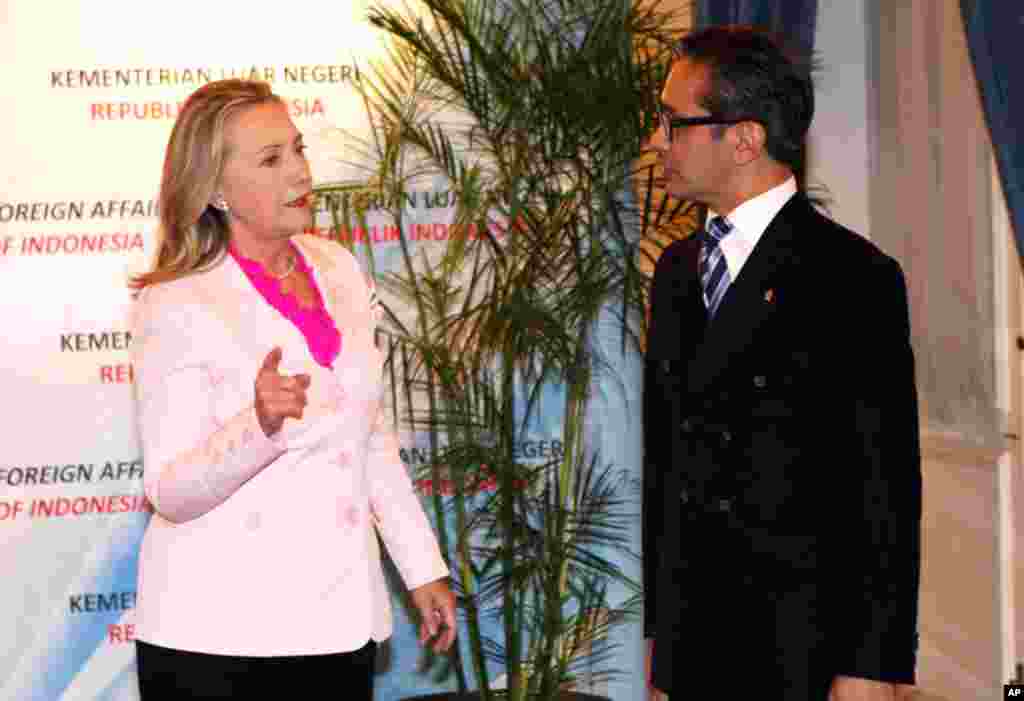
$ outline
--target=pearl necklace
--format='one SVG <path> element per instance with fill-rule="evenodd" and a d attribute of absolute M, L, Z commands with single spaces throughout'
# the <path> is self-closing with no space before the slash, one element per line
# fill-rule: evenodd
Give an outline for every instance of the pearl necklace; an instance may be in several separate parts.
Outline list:
<path fill-rule="evenodd" d="M 267 268 L 269 275 L 278 281 L 282 281 L 294 272 L 296 265 L 296 260 L 294 255 L 289 256 L 289 261 L 287 269 L 282 274 L 278 274 Z"/>

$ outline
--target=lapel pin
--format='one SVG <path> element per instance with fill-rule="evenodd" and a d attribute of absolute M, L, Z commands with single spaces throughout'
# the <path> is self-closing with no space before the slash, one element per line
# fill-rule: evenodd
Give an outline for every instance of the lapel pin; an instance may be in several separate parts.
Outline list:
<path fill-rule="evenodd" d="M 775 292 L 773 288 L 770 288 L 764 292 L 764 301 L 769 304 L 774 303 L 775 299 Z"/>

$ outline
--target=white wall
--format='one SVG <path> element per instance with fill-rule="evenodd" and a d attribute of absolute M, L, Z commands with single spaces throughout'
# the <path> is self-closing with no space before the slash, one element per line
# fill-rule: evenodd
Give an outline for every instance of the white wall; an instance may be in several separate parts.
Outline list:
<path fill-rule="evenodd" d="M 868 192 L 870 160 L 868 83 L 869 61 L 865 0 L 821 0 L 816 30 L 815 49 L 819 69 L 816 75 L 816 112 L 810 135 L 809 184 L 826 186 L 829 200 L 828 207 L 831 216 L 842 224 L 871 238 Z"/>

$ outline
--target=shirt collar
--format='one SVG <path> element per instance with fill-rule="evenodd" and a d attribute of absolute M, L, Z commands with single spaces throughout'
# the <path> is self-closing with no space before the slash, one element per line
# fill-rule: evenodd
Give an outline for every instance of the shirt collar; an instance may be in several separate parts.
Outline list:
<path fill-rule="evenodd" d="M 797 192 L 796 179 L 791 176 L 781 184 L 742 203 L 725 217 L 734 229 L 719 244 L 725 259 L 731 280 L 735 280 L 746 261 L 768 226 L 782 208 Z M 718 215 L 713 211 L 708 211 L 708 219 Z"/>

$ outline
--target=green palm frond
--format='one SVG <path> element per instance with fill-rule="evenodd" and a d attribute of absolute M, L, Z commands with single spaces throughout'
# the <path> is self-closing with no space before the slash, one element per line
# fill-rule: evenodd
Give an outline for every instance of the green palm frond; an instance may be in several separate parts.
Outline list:
<path fill-rule="evenodd" d="M 690 233 L 695 209 L 662 196 L 642 155 L 669 58 L 675 16 L 652 0 L 418 0 L 418 12 L 386 6 L 372 8 L 368 20 L 393 41 L 386 56 L 363 76 L 361 92 L 373 130 L 368 139 L 353 141 L 344 163 L 358 179 L 319 187 L 335 231 L 362 227 L 379 206 L 403 232 L 409 194 L 424 183 L 445 183 L 455 202 L 447 241 L 429 251 L 401 236 L 399 269 L 375 275 L 385 295 L 387 362 L 396 421 L 429 440 L 430 456 L 417 477 L 434 485 L 431 502 L 436 519 L 453 527 L 438 532 L 470 634 L 468 665 L 456 651 L 453 665 L 461 691 L 473 685 L 491 700 L 486 661 L 504 664 L 510 700 L 551 699 L 567 685 L 612 674 L 613 628 L 636 618 L 641 589 L 615 563 L 637 558 L 628 535 L 637 521 L 635 496 L 616 469 L 586 446 L 586 418 L 594 382 L 619 383 L 609 352 L 634 352 L 643 344 L 650 269 L 664 241 Z M 561 453 L 543 462 L 524 460 L 516 450 L 517 440 L 550 399 L 553 386 L 562 403 Z M 610 328 L 620 334 L 618 351 L 603 350 L 595 339 Z M 611 586 L 628 593 L 625 602 L 611 603 Z M 502 624 L 493 640 L 482 632 L 492 620 Z"/>

